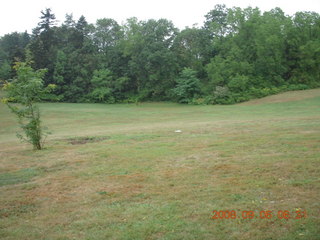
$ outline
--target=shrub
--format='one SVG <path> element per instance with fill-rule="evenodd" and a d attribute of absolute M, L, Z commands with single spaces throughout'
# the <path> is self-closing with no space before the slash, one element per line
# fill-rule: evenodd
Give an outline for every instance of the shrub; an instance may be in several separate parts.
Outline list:
<path fill-rule="evenodd" d="M 46 135 L 42 126 L 41 127 L 40 112 L 36 103 L 47 97 L 47 94 L 54 89 L 55 85 L 48 85 L 48 87 L 44 88 L 43 83 L 43 77 L 47 70 L 42 69 L 35 71 L 26 63 L 22 62 L 17 62 L 14 67 L 17 73 L 16 78 L 10 83 L 6 83 L 3 88 L 8 93 L 8 97 L 1 99 L 9 108 L 18 118 L 20 126 L 24 132 L 24 135 L 17 133 L 17 137 L 32 144 L 34 149 L 39 150 L 43 148 L 44 142 Z"/>
<path fill-rule="evenodd" d="M 176 86 L 172 91 L 174 98 L 176 98 L 179 103 L 192 103 L 193 99 L 197 97 L 201 93 L 200 88 L 200 82 L 198 78 L 196 76 L 196 71 L 193 70 L 189 68 L 185 68 L 180 74 L 180 76 L 176 81 Z"/>

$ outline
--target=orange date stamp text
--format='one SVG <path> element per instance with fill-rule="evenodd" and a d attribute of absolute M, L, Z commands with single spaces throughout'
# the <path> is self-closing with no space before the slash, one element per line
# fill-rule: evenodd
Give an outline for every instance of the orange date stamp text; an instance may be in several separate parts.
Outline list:
<path fill-rule="evenodd" d="M 245 210 L 247 211 L 223 210 L 213 210 L 212 213 L 211 219 L 215 220 L 222 219 L 270 219 L 274 218 L 290 220 L 288 219 L 302 219 L 307 218 L 307 212 L 302 210 L 291 211 L 285 210 L 271 211 L 267 210 L 259 211 L 253 211 Z"/>

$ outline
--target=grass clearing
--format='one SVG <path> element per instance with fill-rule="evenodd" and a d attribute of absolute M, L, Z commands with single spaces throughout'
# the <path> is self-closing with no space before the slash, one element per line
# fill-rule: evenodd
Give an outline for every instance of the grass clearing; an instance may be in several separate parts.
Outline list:
<path fill-rule="evenodd" d="M 120 105 L 49 103 L 39 104 L 43 114 L 43 121 L 53 133 L 47 140 L 47 147 L 42 151 L 33 151 L 31 146 L 19 142 L 14 135 L 17 128 L 16 120 L 4 105 L 0 103 L 0 187 L 0 238 L 7 239 L 180 239 L 319 239 L 320 179 L 320 88 L 312 91 L 302 91 L 277 95 L 277 102 L 260 98 L 259 103 L 228 106 L 192 106 L 167 103 L 145 103 L 138 106 L 129 104 Z M 254 211 L 257 216 L 262 210 L 270 210 L 275 215 L 270 219 L 211 219 L 213 210 L 235 210 L 240 217 L 242 211 Z M 307 210 L 307 218 L 297 219 L 279 219 L 276 214 L 280 210 L 288 210 L 294 217 L 296 209 Z M 181 128 L 181 133 L 174 132 Z"/>

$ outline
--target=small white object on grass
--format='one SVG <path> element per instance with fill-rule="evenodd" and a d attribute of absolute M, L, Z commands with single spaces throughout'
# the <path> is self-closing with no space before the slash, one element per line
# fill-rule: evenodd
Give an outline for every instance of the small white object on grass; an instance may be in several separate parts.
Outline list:
<path fill-rule="evenodd" d="M 181 130 L 175 130 L 175 133 L 181 133 L 183 131 Z"/>

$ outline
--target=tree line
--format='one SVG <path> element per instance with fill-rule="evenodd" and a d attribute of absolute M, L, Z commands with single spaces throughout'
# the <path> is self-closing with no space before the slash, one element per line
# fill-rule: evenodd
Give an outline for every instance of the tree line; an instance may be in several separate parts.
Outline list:
<path fill-rule="evenodd" d="M 89 24 L 83 15 L 76 21 L 71 14 L 67 14 L 63 23 L 58 25 L 55 16 L 49 8 L 42 11 L 40 21 L 31 34 L 14 32 L 0 37 L 0 79 L 13 79 L 17 74 L 13 67 L 17 61 L 30 63 L 32 68 L 36 70 L 45 69 L 44 86 L 51 84 L 56 86 L 50 96 L 50 100 L 66 102 L 99 102 L 104 103 L 150 101 L 175 101 L 183 103 L 204 104 L 229 104 L 265 96 L 283 91 L 320 87 L 320 15 L 314 12 L 298 12 L 291 16 L 286 15 L 279 7 L 263 13 L 257 8 L 228 8 L 224 5 L 217 5 L 205 15 L 205 21 L 202 27 L 192 26 L 179 31 L 170 20 L 165 19 L 140 21 L 136 18 L 130 18 L 121 24 L 110 18 L 98 19 L 95 24 Z"/>

